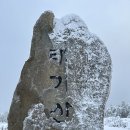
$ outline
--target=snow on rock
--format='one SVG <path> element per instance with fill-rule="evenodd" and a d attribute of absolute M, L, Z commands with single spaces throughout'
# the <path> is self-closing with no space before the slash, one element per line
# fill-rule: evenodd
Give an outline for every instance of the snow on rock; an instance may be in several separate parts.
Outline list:
<path fill-rule="evenodd" d="M 47 114 L 46 116 L 45 111 L 46 111 L 43 104 L 41 103 L 33 105 L 31 109 L 29 110 L 28 115 L 25 119 L 23 123 L 23 130 L 37 130 L 35 129 L 42 130 L 46 130 L 57 129 L 61 129 L 65 130 L 65 129 L 67 126 L 68 125 L 67 122 L 64 122 L 58 123 L 51 117 L 47 117 Z M 70 126 L 71 128 L 73 127 L 71 126 Z"/>
<path fill-rule="evenodd" d="M 65 54 L 66 60 L 65 64 L 66 72 L 66 76 L 68 89 L 67 94 L 69 98 L 71 98 L 75 114 L 74 117 L 72 124 L 76 121 L 75 128 L 76 129 L 85 130 L 83 129 L 99 130 L 103 130 L 103 124 L 104 110 L 105 104 L 109 95 L 110 88 L 111 74 L 111 59 L 106 47 L 105 46 L 101 40 L 96 36 L 94 34 L 90 33 L 85 23 L 76 15 L 69 15 L 59 19 L 55 19 L 54 22 L 54 27 L 53 32 L 49 34 L 51 40 L 53 45 L 54 49 L 61 49 L 65 50 Z"/>
<path fill-rule="evenodd" d="M 35 105 L 29 110 L 28 115 L 25 119 L 23 123 L 23 130 L 29 130 L 33 129 L 31 130 L 35 129 L 33 130 L 37 129 L 41 130 L 42 128 L 43 130 L 48 128 L 45 127 L 49 125 L 46 125 L 46 123 L 48 120 L 44 112 L 44 105 L 40 103 L 41 104 L 37 104 Z"/>
<path fill-rule="evenodd" d="M 61 43 L 67 41 L 67 39 L 72 38 L 82 39 L 82 40 L 86 41 L 88 38 L 90 34 L 89 35 L 88 29 L 85 23 L 76 15 L 68 15 L 66 16 L 59 20 L 60 19 L 54 19 L 54 28 L 53 30 L 54 32 L 50 34 L 50 37 L 56 45 L 59 44 L 60 44 L 59 46 L 62 46 L 62 44 L 59 43 Z"/>

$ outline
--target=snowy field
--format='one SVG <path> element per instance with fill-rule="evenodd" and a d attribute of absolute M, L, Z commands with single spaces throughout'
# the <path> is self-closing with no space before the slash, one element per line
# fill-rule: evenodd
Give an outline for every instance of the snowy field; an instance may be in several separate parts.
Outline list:
<path fill-rule="evenodd" d="M 112 127 L 105 126 L 104 129 L 105 130 L 130 130 L 130 128 L 124 128 Z M 0 130 L 7 130 L 7 124 L 5 123 L 0 123 Z"/>
<path fill-rule="evenodd" d="M 105 119 L 104 123 L 105 121 L 105 125 L 104 130 L 130 130 L 130 118 L 124 119 L 120 119 L 118 118 L 114 120 L 114 118 L 110 118 L 112 119 L 109 118 L 107 119 Z M 0 122 L 0 130 L 7 130 L 7 123 Z M 126 124 L 125 127 L 126 128 L 121 128 L 125 126 L 122 124 Z M 109 127 L 113 125 L 114 125 L 116 126 L 114 127 Z M 119 127 L 117 127 L 118 124 Z"/>
<path fill-rule="evenodd" d="M 124 128 L 112 127 L 105 126 L 104 130 L 130 130 L 130 129 L 126 128 Z"/>
<path fill-rule="evenodd" d="M 111 127 L 106 126 L 105 125 L 104 130 L 130 130 L 129 128 L 123 128 Z M 7 124 L 5 123 L 0 123 L 0 130 L 7 130 Z"/>
<path fill-rule="evenodd" d="M 130 130 L 130 128 L 124 128 L 112 127 L 105 126 L 104 129 L 105 130 Z M 0 130 L 7 130 L 7 123 L 0 123 Z"/>
<path fill-rule="evenodd" d="M 0 122 L 0 130 L 7 130 L 7 123 Z"/>

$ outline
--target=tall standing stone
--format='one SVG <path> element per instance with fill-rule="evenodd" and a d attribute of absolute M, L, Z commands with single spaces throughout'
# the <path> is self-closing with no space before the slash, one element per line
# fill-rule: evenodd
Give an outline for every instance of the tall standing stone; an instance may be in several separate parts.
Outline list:
<path fill-rule="evenodd" d="M 103 130 L 103 126 L 104 110 L 107 99 L 109 95 L 110 88 L 111 74 L 111 59 L 109 54 L 106 48 L 101 40 L 97 37 L 89 32 L 86 25 L 78 16 L 74 15 L 70 15 L 66 16 L 59 20 L 54 18 L 54 13 L 46 11 L 40 17 L 36 23 L 34 27 L 30 57 L 26 62 L 21 73 L 20 80 L 15 91 L 8 119 L 9 126 L 9 130 Z"/>

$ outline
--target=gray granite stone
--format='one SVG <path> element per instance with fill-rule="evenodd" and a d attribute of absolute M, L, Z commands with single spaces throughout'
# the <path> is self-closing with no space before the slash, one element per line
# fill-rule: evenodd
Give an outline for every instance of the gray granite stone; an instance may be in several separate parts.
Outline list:
<path fill-rule="evenodd" d="M 104 111 L 105 105 L 109 95 L 111 78 L 111 59 L 106 47 L 102 41 L 98 37 L 91 33 L 89 31 L 86 25 L 78 16 L 74 15 L 70 15 L 66 16 L 59 20 L 55 18 L 53 12 L 45 11 L 40 17 L 36 23 L 34 27 L 31 50 L 29 59 L 25 63 L 25 64 L 21 73 L 20 81 L 17 86 L 15 91 L 10 109 L 8 120 L 9 126 L 8 130 L 103 130 L 103 125 Z"/>

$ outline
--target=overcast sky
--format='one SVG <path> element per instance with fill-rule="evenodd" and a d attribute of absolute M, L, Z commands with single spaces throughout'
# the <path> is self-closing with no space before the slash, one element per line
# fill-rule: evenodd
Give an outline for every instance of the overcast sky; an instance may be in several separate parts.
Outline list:
<path fill-rule="evenodd" d="M 29 55 L 30 48 L 32 35 L 32 30 L 35 23 L 39 16 L 46 10 L 52 10 L 57 18 L 60 18 L 67 14 L 73 13 L 79 15 L 86 23 L 90 31 L 98 35 L 100 39 L 104 41 L 112 58 L 113 66 L 112 80 L 110 98 L 109 96 L 108 104 L 118 104 L 122 101 L 126 101 L 130 103 L 130 0 L 34 0 L 0 0 L 0 82 L 0 112 L 8 111 L 12 98 L 15 89 L 19 79 L 21 70 L 24 64 L 25 60 L 27 60 Z"/>

